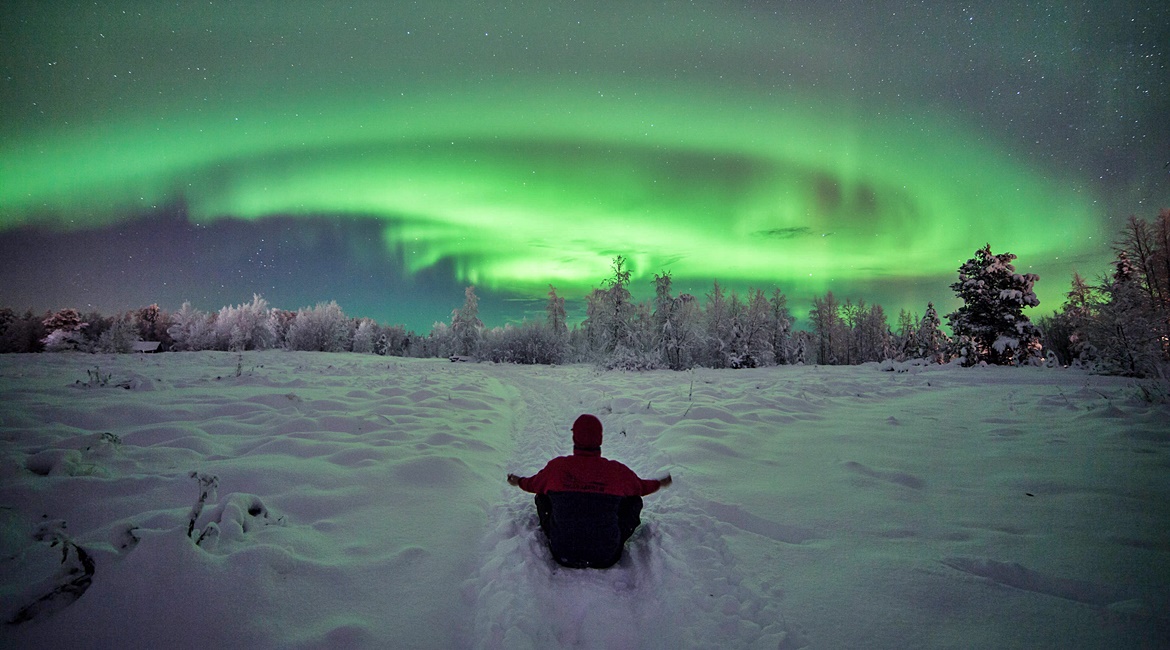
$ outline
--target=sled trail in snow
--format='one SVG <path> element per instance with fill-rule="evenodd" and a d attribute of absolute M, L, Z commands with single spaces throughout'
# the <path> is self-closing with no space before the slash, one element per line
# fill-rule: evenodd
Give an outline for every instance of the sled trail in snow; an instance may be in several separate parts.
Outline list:
<path fill-rule="evenodd" d="M 685 476 L 678 476 L 674 485 L 645 498 L 642 524 L 627 544 L 621 562 L 608 570 L 574 570 L 553 563 L 538 524 L 531 495 L 504 484 L 496 505 L 489 513 L 488 530 L 482 542 L 482 568 L 465 584 L 464 595 L 474 606 L 474 624 L 469 645 L 481 648 L 579 648 L 734 647 L 799 648 L 807 645 L 801 634 L 787 626 L 774 602 L 746 586 L 733 553 L 719 531 L 720 523 L 702 508 L 708 502 L 688 488 Z M 499 380 L 515 389 L 514 452 L 507 469 L 521 475 L 532 475 L 553 457 L 571 453 L 571 422 L 582 413 L 596 413 L 605 424 L 603 455 L 623 462 L 644 478 L 660 477 L 670 470 L 670 459 L 655 447 L 658 427 L 642 427 L 640 418 L 630 413 L 628 397 L 615 397 L 605 377 L 586 367 L 560 368 L 556 374 L 537 368 L 514 368 L 499 373 Z"/>

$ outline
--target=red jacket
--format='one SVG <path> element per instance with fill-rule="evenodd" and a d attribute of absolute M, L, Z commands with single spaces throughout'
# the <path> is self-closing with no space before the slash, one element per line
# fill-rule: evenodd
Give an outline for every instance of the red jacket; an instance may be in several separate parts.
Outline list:
<path fill-rule="evenodd" d="M 660 481 L 640 479 L 633 471 L 620 462 L 601 457 L 599 450 L 575 449 L 573 455 L 554 458 L 534 476 L 519 479 L 519 487 L 528 492 L 542 494 L 553 492 L 580 492 L 613 495 L 621 497 L 634 496 L 646 496 L 660 489 Z"/>

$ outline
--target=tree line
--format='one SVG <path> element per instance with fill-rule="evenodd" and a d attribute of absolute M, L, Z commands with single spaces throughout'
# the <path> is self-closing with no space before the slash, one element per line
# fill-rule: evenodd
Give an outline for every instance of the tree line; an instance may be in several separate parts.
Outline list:
<path fill-rule="evenodd" d="M 443 357 L 527 364 L 594 363 L 609 369 L 739 368 L 791 364 L 857 364 L 876 361 L 1014 365 L 1045 363 L 1086 366 L 1098 371 L 1141 376 L 1163 376 L 1170 356 L 1170 211 L 1164 209 L 1152 223 L 1131 216 L 1115 245 L 1114 270 L 1093 285 L 1075 273 L 1063 308 L 1033 323 L 1022 310 L 1039 306 L 1033 287 L 1039 276 L 1015 271 L 1012 253 L 995 254 L 986 245 L 958 269 L 958 280 L 949 287 L 963 304 L 945 317 L 952 333 L 944 332 L 938 311 L 928 302 L 922 317 L 902 310 L 892 327 L 881 305 L 839 298 L 830 291 L 813 299 L 805 327 L 797 328 L 782 290 L 749 289 L 745 296 L 726 291 L 716 282 L 703 297 L 674 292 L 670 271 L 653 275 L 654 297 L 637 302 L 630 291 L 631 273 L 623 256 L 614 257 L 610 275 L 585 296 L 585 319 L 570 326 L 563 297 L 550 285 L 543 319 L 488 329 L 479 318 L 475 287 L 466 287 L 463 305 L 452 312 L 450 322 L 438 322 L 425 334 L 346 315 L 335 301 L 291 311 L 271 307 L 259 294 L 249 302 L 206 313 L 186 303 L 174 313 L 153 305 L 113 316 L 67 309 L 41 315 L 0 309 L 0 352 L 78 351 L 111 353 L 132 351 L 136 341 L 157 341 L 165 351 L 285 349 L 417 357 Z"/>

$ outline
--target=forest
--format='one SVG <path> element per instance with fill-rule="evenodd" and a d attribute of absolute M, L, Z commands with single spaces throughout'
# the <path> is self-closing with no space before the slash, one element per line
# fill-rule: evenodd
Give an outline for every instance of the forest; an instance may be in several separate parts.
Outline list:
<path fill-rule="evenodd" d="M 958 278 L 950 287 L 963 305 L 942 317 L 929 303 L 921 316 L 901 310 L 892 325 L 881 305 L 839 298 L 830 291 L 814 299 L 806 323 L 797 324 L 782 290 L 750 289 L 745 296 L 723 290 L 716 281 L 703 298 L 673 291 L 670 271 L 654 274 L 652 299 L 636 301 L 630 291 L 631 273 L 623 256 L 614 257 L 611 274 L 585 297 L 586 317 L 579 323 L 568 323 L 564 298 L 550 285 L 544 319 L 489 328 L 479 319 L 475 287 L 466 287 L 464 304 L 452 311 L 450 322 L 438 322 L 425 334 L 346 315 L 335 301 L 291 311 L 274 307 L 258 294 L 249 302 L 206 313 L 187 303 L 172 313 L 155 305 L 111 316 L 69 308 L 42 314 L 0 307 L 0 353 L 60 352 L 123 353 L 134 351 L 138 342 L 157 342 L 159 351 L 288 349 L 533 364 L 592 363 L 607 369 L 739 368 L 789 364 L 847 365 L 880 362 L 1082 366 L 1101 373 L 1165 378 L 1170 360 L 1170 210 L 1163 209 L 1152 222 L 1130 216 L 1114 242 L 1113 266 L 1091 281 L 1074 272 L 1064 305 L 1033 322 L 1022 310 L 1039 306 L 1033 288 L 1037 275 L 1016 273 L 1013 253 L 994 253 L 985 245 L 958 269 Z"/>

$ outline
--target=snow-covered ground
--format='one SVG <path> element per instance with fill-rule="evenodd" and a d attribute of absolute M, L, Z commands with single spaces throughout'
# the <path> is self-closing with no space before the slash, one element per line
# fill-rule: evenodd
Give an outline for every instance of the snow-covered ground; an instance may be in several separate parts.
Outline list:
<path fill-rule="evenodd" d="M 1137 648 L 1170 646 L 1170 408 L 1146 402 L 1134 381 L 1053 369 L 974 368 L 782 367 L 757 370 L 623 373 L 585 367 L 526 367 L 336 354 L 272 352 L 115 356 L 60 354 L 0 356 L 0 612 L 0 647 L 499 648 Z M 567 570 L 550 563 L 528 494 L 506 485 L 505 473 L 530 474 L 570 448 L 568 426 L 582 412 L 598 414 L 607 429 L 603 451 L 649 478 L 672 472 L 675 485 L 647 498 L 642 523 L 620 565 L 605 571 Z"/>

